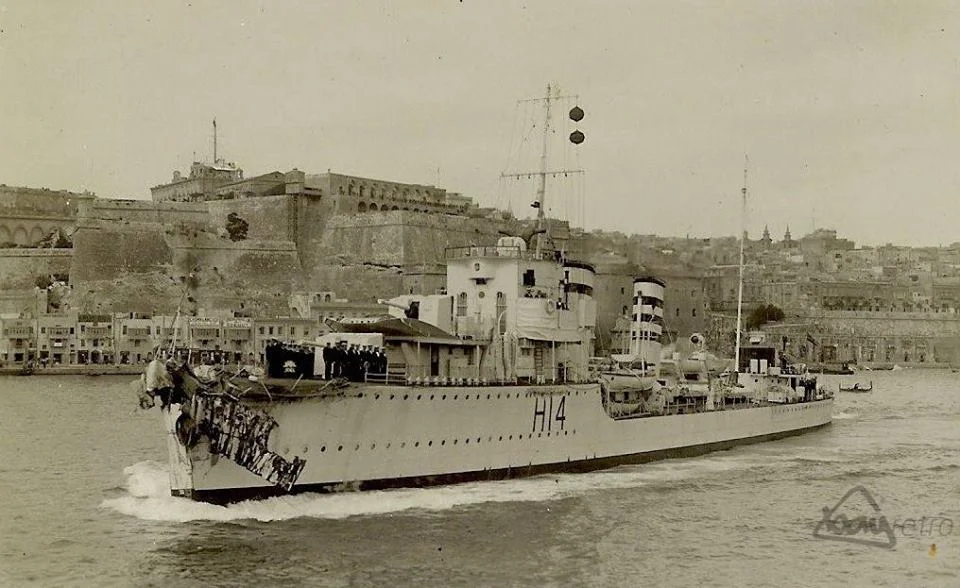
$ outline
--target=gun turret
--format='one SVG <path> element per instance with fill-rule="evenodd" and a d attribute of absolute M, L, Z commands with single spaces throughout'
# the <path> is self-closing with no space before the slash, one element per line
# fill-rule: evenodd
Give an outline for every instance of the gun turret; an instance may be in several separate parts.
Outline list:
<path fill-rule="evenodd" d="M 408 306 L 382 299 L 378 299 L 376 303 L 402 310 L 407 318 L 415 319 L 419 319 L 419 301 L 411 301 Z"/>

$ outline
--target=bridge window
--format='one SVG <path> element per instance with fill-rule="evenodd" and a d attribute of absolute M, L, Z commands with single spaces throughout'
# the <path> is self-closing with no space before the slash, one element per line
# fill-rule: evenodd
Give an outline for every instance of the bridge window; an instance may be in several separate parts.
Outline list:
<path fill-rule="evenodd" d="M 458 295 L 457 304 L 457 316 L 463 317 L 467 316 L 467 292 L 462 292 Z"/>

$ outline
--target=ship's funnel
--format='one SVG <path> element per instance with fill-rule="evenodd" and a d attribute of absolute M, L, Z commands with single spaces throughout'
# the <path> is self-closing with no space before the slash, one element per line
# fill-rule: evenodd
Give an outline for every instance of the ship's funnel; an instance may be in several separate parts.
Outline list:
<path fill-rule="evenodd" d="M 665 283 L 657 278 L 648 277 L 634 279 L 633 315 L 632 315 L 630 355 L 643 362 L 648 366 L 656 366 L 661 360 L 662 347 L 661 343 L 663 319 L 663 304 L 665 288 Z"/>

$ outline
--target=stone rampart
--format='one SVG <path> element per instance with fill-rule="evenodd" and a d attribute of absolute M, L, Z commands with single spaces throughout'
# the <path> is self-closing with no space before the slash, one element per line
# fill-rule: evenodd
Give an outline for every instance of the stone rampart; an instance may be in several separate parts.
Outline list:
<path fill-rule="evenodd" d="M 329 219 L 321 244 L 324 253 L 330 258 L 337 258 L 348 263 L 360 261 L 388 266 L 406 266 L 443 261 L 446 248 L 470 245 L 493 245 L 500 236 L 498 224 L 493 220 L 450 215 L 442 215 L 401 211 L 367 213 L 360 215 L 339 215 Z"/>
<path fill-rule="evenodd" d="M 73 249 L 0 249 L 0 290 L 8 290 L 35 287 L 38 278 L 48 278 L 52 276 L 66 276 L 70 273 L 73 255 Z"/>
<path fill-rule="evenodd" d="M 807 312 L 804 319 L 819 327 L 820 332 L 833 335 L 849 335 L 873 337 L 921 337 L 926 338 L 949 337 L 960 337 L 960 314 L 925 312 L 874 312 L 840 311 Z"/>
<path fill-rule="evenodd" d="M 296 215 L 296 196 L 281 195 L 279 196 L 263 196 L 240 199 L 208 201 L 210 223 L 217 228 L 226 228 L 229 213 L 235 213 L 248 224 L 247 237 L 251 239 L 282 240 L 296 241 L 297 220 Z"/>
<path fill-rule="evenodd" d="M 43 188 L 34 188 L 0 185 L 0 218 L 10 214 L 21 216 L 61 218 L 75 218 L 79 207 L 81 203 L 96 200 L 95 194 L 90 193 L 79 193 L 63 190 L 51 190 Z"/>
<path fill-rule="evenodd" d="M 102 222 L 95 224 L 83 224 L 74 236 L 74 256 L 70 271 L 71 281 L 82 283 L 86 281 L 108 279 L 128 273 L 141 273 L 154 271 L 173 262 L 172 252 L 166 241 L 166 231 L 163 225 L 155 223 Z"/>
<path fill-rule="evenodd" d="M 112 221 L 122 223 L 150 223 L 166 225 L 186 224 L 199 227 L 210 225 L 210 217 L 205 203 L 160 202 L 137 200 L 107 199 L 97 199 L 80 204 L 77 216 L 80 224 L 98 221 Z"/>

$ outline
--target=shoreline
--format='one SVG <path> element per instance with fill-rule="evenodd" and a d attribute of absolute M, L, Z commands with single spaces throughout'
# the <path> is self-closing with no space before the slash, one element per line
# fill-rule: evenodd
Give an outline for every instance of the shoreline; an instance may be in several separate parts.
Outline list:
<path fill-rule="evenodd" d="M 135 376 L 143 373 L 146 367 L 145 365 L 68 365 L 61 366 L 38 368 L 29 373 L 24 373 L 22 366 L 10 366 L 0 368 L 0 376 L 55 376 L 76 375 L 99 376 Z"/>

